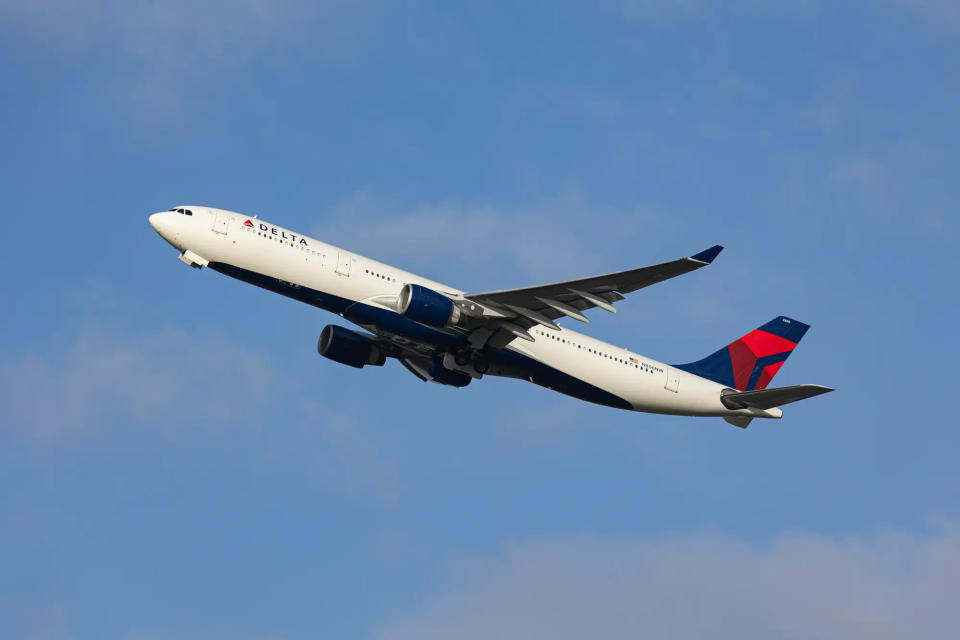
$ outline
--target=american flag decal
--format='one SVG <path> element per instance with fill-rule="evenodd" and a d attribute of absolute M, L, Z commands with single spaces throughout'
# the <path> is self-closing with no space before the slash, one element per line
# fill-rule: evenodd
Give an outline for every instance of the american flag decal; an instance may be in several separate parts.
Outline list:
<path fill-rule="evenodd" d="M 639 364 L 639 361 L 634 357 L 629 357 L 629 359 L 630 363 L 635 364 Z"/>

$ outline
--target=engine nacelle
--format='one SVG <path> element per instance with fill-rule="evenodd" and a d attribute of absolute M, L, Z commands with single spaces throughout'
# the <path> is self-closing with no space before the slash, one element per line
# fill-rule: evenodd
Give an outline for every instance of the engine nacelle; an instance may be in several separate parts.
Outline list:
<path fill-rule="evenodd" d="M 400 293 L 397 305 L 398 313 L 416 322 L 430 326 L 441 328 L 455 325 L 459 322 L 461 313 L 459 308 L 451 299 L 444 295 L 420 285 L 408 283 L 404 285 Z"/>
<path fill-rule="evenodd" d="M 429 371 L 429 376 L 432 382 L 457 387 L 464 387 L 468 385 L 472 379 L 470 375 L 461 372 L 448 369 L 442 364 L 442 358 L 437 357 L 433 362 Z"/>
<path fill-rule="evenodd" d="M 336 325 L 327 325 L 322 331 L 318 341 L 318 354 L 345 365 L 360 368 L 366 365 L 382 366 L 385 362 L 386 357 L 374 341 L 362 334 Z"/>

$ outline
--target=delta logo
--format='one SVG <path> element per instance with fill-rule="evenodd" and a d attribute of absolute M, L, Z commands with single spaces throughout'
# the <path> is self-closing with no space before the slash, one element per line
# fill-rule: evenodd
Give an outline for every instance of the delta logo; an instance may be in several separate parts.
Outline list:
<path fill-rule="evenodd" d="M 294 234 L 289 233 L 284 230 L 269 226 L 259 222 L 259 231 L 266 234 L 276 235 L 282 240 L 301 245 L 305 247 L 309 246 L 305 239 Z M 250 219 L 246 219 L 243 226 L 253 229 L 257 227 Z"/>

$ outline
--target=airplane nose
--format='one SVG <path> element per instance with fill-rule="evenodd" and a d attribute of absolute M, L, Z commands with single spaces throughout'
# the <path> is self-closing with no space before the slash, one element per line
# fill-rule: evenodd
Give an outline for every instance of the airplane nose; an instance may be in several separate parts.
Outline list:
<path fill-rule="evenodd" d="M 159 212 L 149 216 L 148 220 L 152 228 L 164 239 L 175 246 L 179 236 L 176 222 L 171 216 L 170 212 Z"/>

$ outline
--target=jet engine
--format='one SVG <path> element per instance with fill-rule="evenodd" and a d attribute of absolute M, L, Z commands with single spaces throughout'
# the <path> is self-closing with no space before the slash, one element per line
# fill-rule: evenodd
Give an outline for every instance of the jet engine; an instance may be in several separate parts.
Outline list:
<path fill-rule="evenodd" d="M 407 284 L 403 286 L 398 299 L 397 310 L 401 315 L 424 325 L 441 328 L 455 325 L 459 322 L 461 314 L 460 308 L 447 296 L 417 284 Z"/>
<path fill-rule="evenodd" d="M 322 331 L 318 341 L 318 354 L 345 365 L 360 368 L 366 365 L 383 366 L 387 358 L 375 341 L 363 334 L 335 325 L 327 325 Z"/>

